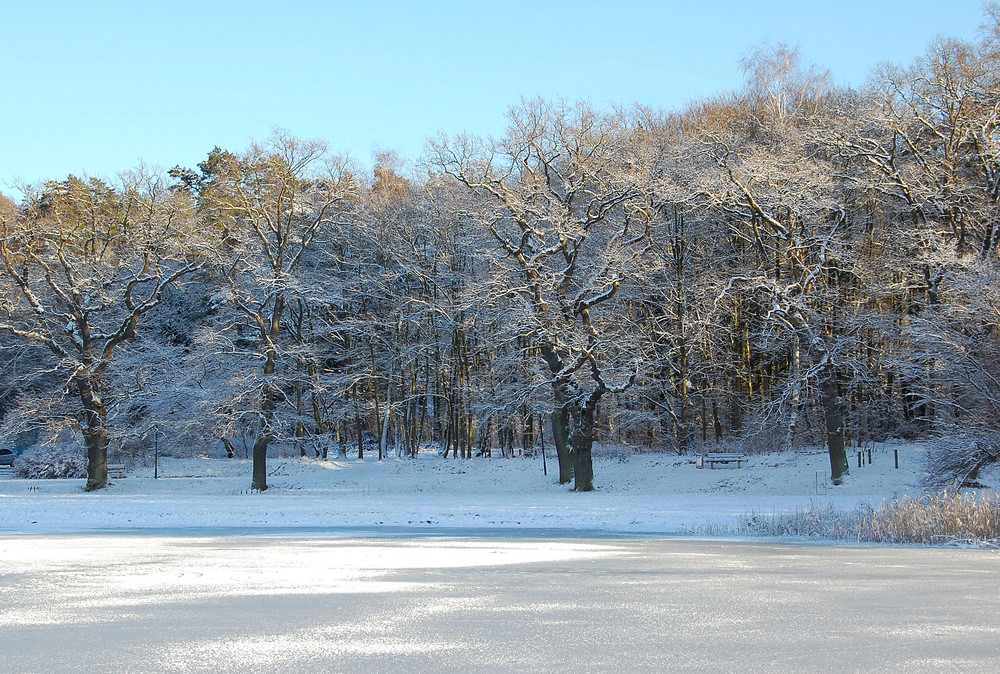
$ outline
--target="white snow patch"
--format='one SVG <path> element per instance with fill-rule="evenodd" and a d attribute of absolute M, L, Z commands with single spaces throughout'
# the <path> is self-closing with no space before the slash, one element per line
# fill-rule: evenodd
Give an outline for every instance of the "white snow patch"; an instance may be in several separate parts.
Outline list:
<path fill-rule="evenodd" d="M 249 490 L 251 463 L 244 459 L 159 459 L 157 480 L 152 466 L 131 467 L 106 490 L 85 494 L 82 480 L 0 480 L 0 533 L 64 533 L 76 531 L 148 529 L 175 530 L 247 529 L 257 533 L 314 528 L 325 533 L 340 529 L 392 530 L 399 528 L 441 532 L 468 530 L 567 530 L 584 533 L 655 534 L 695 533 L 730 526 L 750 513 L 769 514 L 831 504 L 846 509 L 922 493 L 923 449 L 917 444 L 876 445 L 871 462 L 858 469 L 856 454 L 852 454 L 851 471 L 843 486 L 830 485 L 828 456 L 818 449 L 750 456 L 740 469 L 733 466 L 697 469 L 693 455 L 607 451 L 594 459 L 598 490 L 580 494 L 555 483 L 555 458 L 548 458 L 549 475 L 543 475 L 541 458 L 445 459 L 427 451 L 417 459 L 340 459 L 327 461 L 282 457 L 268 459 L 269 489 L 262 493 Z M 981 482 L 1000 484 L 1000 471 L 981 476 Z M 358 560 L 356 568 L 370 569 L 377 560 Z M 67 563 L 82 553 L 76 548 L 67 552 Z M 446 555 L 427 564 L 448 565 Z"/>

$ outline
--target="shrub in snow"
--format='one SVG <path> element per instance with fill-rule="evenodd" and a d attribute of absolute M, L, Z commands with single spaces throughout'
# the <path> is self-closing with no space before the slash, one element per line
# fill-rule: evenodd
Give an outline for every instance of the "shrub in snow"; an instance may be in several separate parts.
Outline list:
<path fill-rule="evenodd" d="M 87 478 L 87 451 L 78 435 L 69 428 L 63 428 L 51 436 L 48 441 L 28 448 L 14 463 L 14 474 L 18 477 L 38 479 L 67 478 Z"/>
<path fill-rule="evenodd" d="M 15 462 L 13 467 L 15 475 L 22 478 L 42 479 L 63 478 L 87 478 L 87 456 L 82 441 L 68 443 L 56 441 L 40 445 L 36 445 L 27 449 Z"/>
<path fill-rule="evenodd" d="M 932 488 L 961 487 L 965 482 L 977 479 L 979 470 L 989 464 L 1000 460 L 1000 438 L 986 431 L 974 434 L 955 432 L 935 438 L 928 445 L 926 472 L 927 485 Z"/>

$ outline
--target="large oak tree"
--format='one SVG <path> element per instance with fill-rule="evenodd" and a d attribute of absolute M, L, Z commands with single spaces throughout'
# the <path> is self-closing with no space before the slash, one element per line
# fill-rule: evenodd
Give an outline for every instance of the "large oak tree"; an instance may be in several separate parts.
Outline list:
<path fill-rule="evenodd" d="M 5 208 L 0 218 L 0 281 L 3 303 L 0 313 L 0 331 L 43 345 L 56 358 L 57 367 L 64 377 L 64 393 L 78 398 L 79 414 L 76 421 L 82 430 L 88 457 L 86 490 L 95 490 L 107 486 L 108 403 L 116 397 L 105 376 L 119 345 L 135 338 L 143 317 L 158 306 L 171 285 L 203 264 L 190 225 L 187 199 L 166 189 L 163 180 L 141 171 L 124 176 L 120 184 L 71 177 L 61 182 L 51 182 L 28 196 L 19 208 Z"/>

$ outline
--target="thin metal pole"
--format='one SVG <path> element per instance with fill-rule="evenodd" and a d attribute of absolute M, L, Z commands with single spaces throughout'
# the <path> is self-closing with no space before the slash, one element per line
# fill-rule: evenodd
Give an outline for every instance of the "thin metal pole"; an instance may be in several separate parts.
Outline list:
<path fill-rule="evenodd" d="M 545 453 L 544 432 L 544 424 L 543 417 L 539 414 L 539 435 L 541 442 L 541 449 L 543 461 L 543 475 L 547 476 L 547 470 Z"/>

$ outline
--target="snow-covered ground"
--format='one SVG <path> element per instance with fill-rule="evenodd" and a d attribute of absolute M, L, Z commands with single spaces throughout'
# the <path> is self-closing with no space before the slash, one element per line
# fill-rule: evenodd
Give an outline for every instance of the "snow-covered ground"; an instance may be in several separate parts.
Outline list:
<path fill-rule="evenodd" d="M 871 464 L 858 469 L 856 453 L 851 456 L 851 473 L 843 486 L 829 485 L 827 455 L 820 449 L 750 456 L 742 467 L 696 468 L 694 456 L 604 449 L 595 460 L 597 491 L 579 494 L 555 483 L 555 460 L 550 456 L 545 477 L 541 458 L 445 459 L 427 451 L 418 459 L 312 460 L 270 457 L 268 491 L 250 492 L 250 462 L 240 459 L 159 459 L 157 480 L 152 466 L 132 466 L 105 491 L 84 494 L 81 480 L 0 480 L 0 533 L 146 529 L 224 529 L 275 530 L 286 528 L 415 530 L 464 532 L 561 530 L 586 534 L 677 534 L 722 531 L 750 513 L 769 514 L 831 504 L 847 509 L 922 492 L 924 456 L 919 444 L 876 445 Z M 1000 486 L 999 471 L 980 478 L 994 490 Z"/>

